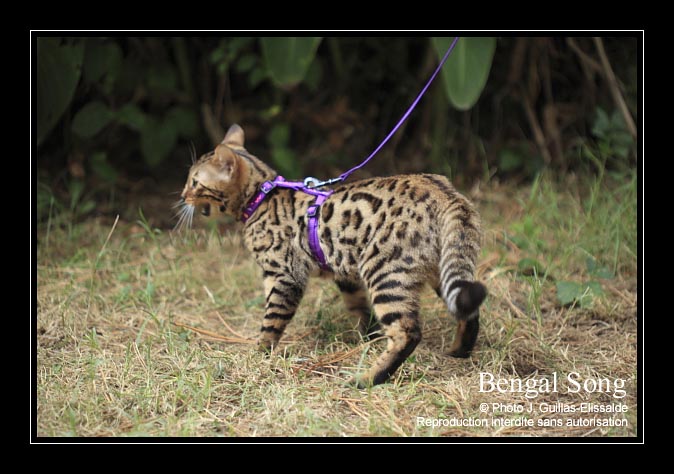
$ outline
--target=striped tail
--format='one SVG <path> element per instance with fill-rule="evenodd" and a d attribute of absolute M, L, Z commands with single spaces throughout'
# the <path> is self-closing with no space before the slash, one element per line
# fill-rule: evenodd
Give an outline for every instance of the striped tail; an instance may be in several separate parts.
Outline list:
<path fill-rule="evenodd" d="M 476 264 L 480 249 L 481 232 L 479 218 L 472 206 L 465 198 L 457 193 L 452 203 L 442 218 L 443 224 L 440 239 L 439 293 L 447 305 L 448 309 L 457 319 L 458 325 L 454 342 L 449 352 L 453 357 L 468 357 L 474 347 L 479 330 L 479 308 L 487 294 L 486 288 L 482 283 L 474 281 Z"/>

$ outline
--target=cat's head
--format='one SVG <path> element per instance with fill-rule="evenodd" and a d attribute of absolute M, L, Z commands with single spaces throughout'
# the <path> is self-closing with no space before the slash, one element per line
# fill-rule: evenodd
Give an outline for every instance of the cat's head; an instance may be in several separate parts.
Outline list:
<path fill-rule="evenodd" d="M 180 207 L 177 227 L 190 226 L 195 209 L 200 209 L 202 214 L 206 216 L 210 215 L 212 209 L 217 209 L 225 214 L 228 210 L 228 204 L 240 194 L 242 189 L 242 183 L 247 177 L 247 167 L 242 166 L 241 158 L 236 151 L 245 151 L 243 145 L 245 136 L 242 128 L 237 125 L 232 125 L 227 132 L 224 139 L 214 150 L 201 156 L 197 162 L 192 165 L 178 203 Z"/>
<path fill-rule="evenodd" d="M 176 227 L 190 226 L 195 209 L 199 209 L 204 215 L 208 216 L 214 208 L 223 213 L 234 215 L 240 207 L 251 178 L 251 167 L 249 163 L 251 159 L 258 160 L 247 153 L 244 147 L 244 133 L 241 127 L 235 124 L 230 127 L 223 140 L 214 150 L 204 155 L 191 166 L 179 203 L 178 220 Z"/>

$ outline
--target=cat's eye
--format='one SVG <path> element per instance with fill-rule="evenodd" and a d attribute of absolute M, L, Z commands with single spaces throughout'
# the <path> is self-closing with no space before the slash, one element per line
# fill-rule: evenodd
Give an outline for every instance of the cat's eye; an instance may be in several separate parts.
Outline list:
<path fill-rule="evenodd" d="M 195 188 L 196 188 L 198 183 L 196 179 L 193 179 L 192 182 L 192 187 Z"/>

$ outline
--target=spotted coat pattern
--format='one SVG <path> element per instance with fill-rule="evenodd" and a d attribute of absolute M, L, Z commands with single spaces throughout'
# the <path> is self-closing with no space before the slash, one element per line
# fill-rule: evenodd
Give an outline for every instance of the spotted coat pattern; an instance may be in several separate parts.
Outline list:
<path fill-rule="evenodd" d="M 456 337 L 448 354 L 457 357 L 468 357 L 476 341 L 479 329 L 479 307 L 486 295 L 486 288 L 474 279 L 476 263 L 480 249 L 481 234 L 479 217 L 470 201 L 458 192 L 445 177 L 431 174 L 417 174 L 368 179 L 338 186 L 320 209 L 319 226 L 320 243 L 336 283 L 343 294 L 347 309 L 358 317 L 360 330 L 363 335 L 382 334 L 388 339 L 387 347 L 370 369 L 354 380 L 361 386 L 385 382 L 414 350 L 422 337 L 419 310 L 419 295 L 424 284 L 429 284 L 446 303 L 449 311 L 457 320 Z M 265 313 L 261 328 L 259 343 L 261 348 L 268 351 L 275 347 L 301 301 L 309 277 L 319 270 L 308 245 L 306 211 L 314 198 L 299 191 L 276 188 L 243 226 L 244 243 L 262 269 L 265 298 Z M 182 197 L 187 205 L 208 208 L 212 205 L 237 218 L 264 181 L 272 179 L 277 175 L 275 171 L 245 150 L 243 130 L 234 124 L 223 141 L 213 152 L 202 157 L 191 169 Z"/>

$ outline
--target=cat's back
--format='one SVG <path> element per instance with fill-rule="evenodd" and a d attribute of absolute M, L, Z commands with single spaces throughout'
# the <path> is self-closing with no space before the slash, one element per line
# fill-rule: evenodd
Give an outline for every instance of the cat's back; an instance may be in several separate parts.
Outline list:
<path fill-rule="evenodd" d="M 320 213 L 320 237 L 330 264 L 340 273 L 352 272 L 360 258 L 367 260 L 381 253 L 394 259 L 401 258 L 404 263 L 423 262 L 437 262 L 443 234 L 450 232 L 451 222 L 457 217 L 465 222 L 474 222 L 474 227 L 479 228 L 479 220 L 469 201 L 457 192 L 446 177 L 429 174 L 416 174 L 367 179 L 337 187 L 334 192 L 322 206 Z"/>
<path fill-rule="evenodd" d="M 337 219 L 344 227 L 350 226 L 359 227 L 367 220 L 373 217 L 379 218 L 380 225 L 393 220 L 404 220 L 412 224 L 423 224 L 448 208 L 456 200 L 466 200 L 455 189 L 446 177 L 433 174 L 410 174 L 366 179 L 337 187 L 323 206 L 322 220 L 325 224 Z"/>

